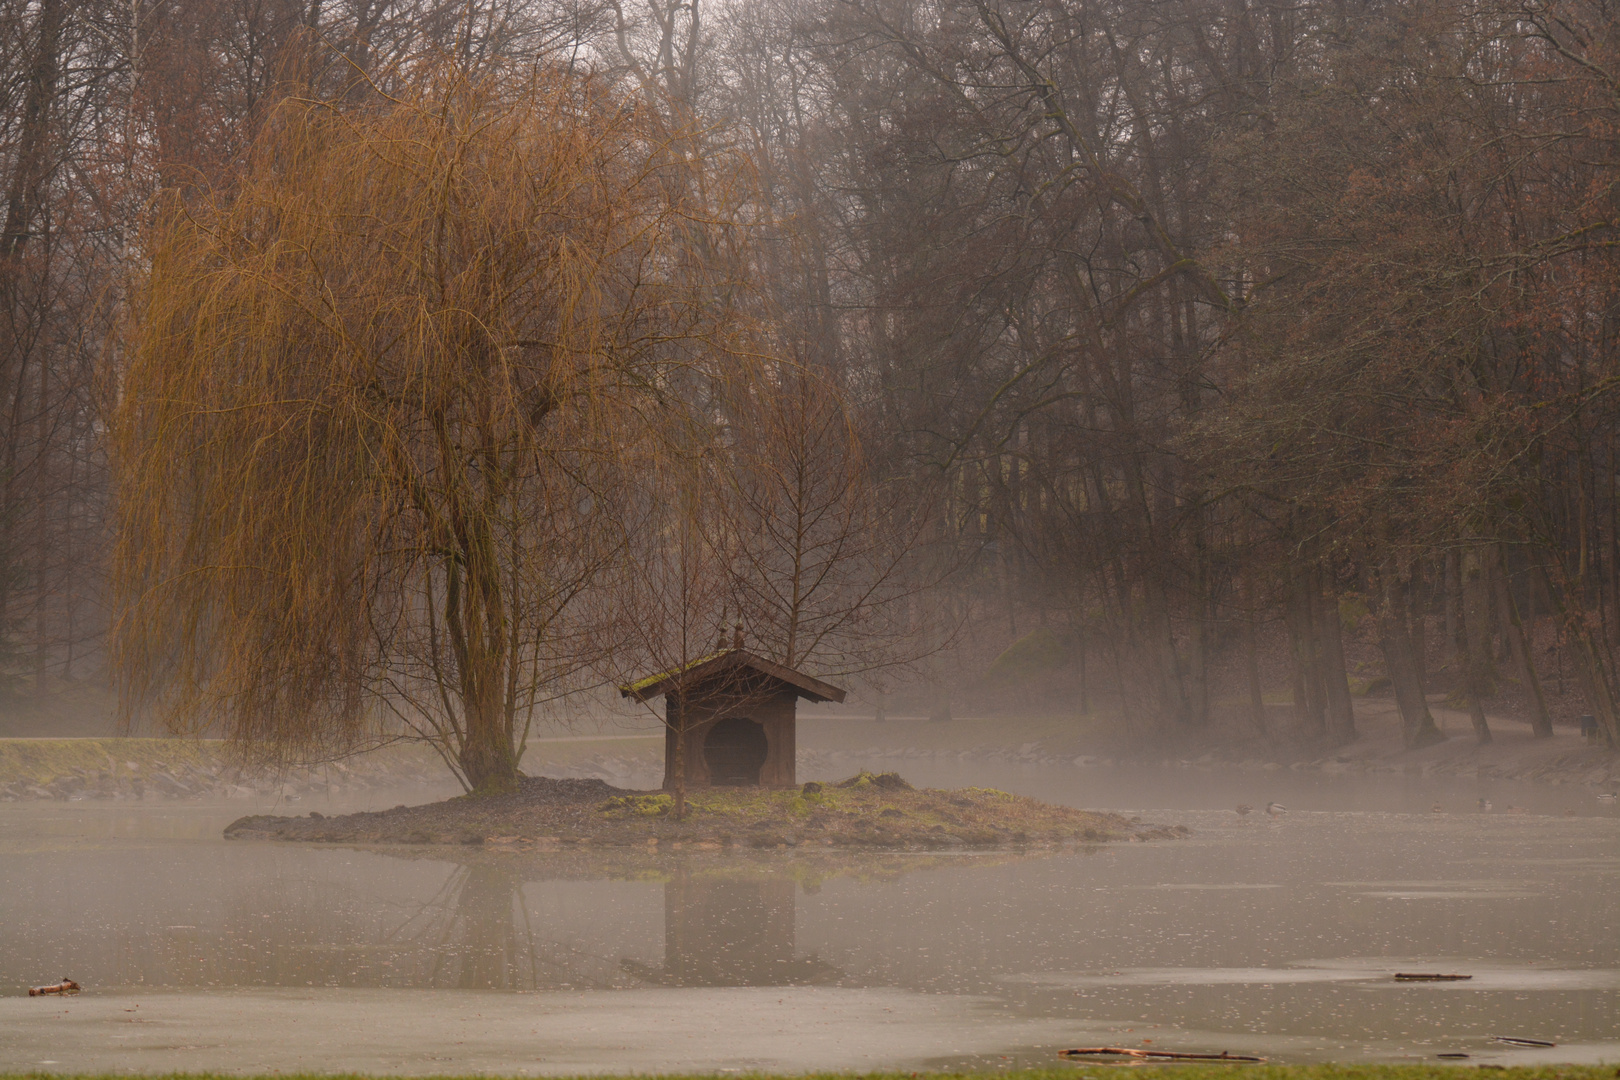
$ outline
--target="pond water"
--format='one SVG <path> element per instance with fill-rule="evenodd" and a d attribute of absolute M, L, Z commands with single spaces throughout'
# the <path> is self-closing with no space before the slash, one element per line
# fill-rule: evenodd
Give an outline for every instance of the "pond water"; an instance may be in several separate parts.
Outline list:
<path fill-rule="evenodd" d="M 1192 827 L 1191 839 L 1031 854 L 523 854 L 484 849 L 363 850 L 221 841 L 218 830 L 247 804 L 6 804 L 0 812 L 0 1068 L 55 1070 L 271 1070 L 547 1073 L 975 1067 L 1050 1064 L 1063 1046 L 1107 1045 L 1257 1054 L 1284 1061 L 1434 1060 L 1437 1053 L 1468 1053 L 1462 1064 L 1620 1060 L 1620 813 L 1586 789 L 1432 780 L 1148 768 L 1096 770 L 904 762 L 907 778 L 934 785 L 977 783 Z M 26 986 L 67 975 L 86 988 L 73 999 L 26 998 Z M 1472 974 L 1466 982 L 1400 983 L 1394 972 Z M 1509 1047 L 1495 1035 L 1557 1042 L 1546 1049 Z M 1285 801 L 1289 814 L 1270 819 L 1260 807 Z M 368 802 L 388 806 L 406 797 L 382 792 Z"/>

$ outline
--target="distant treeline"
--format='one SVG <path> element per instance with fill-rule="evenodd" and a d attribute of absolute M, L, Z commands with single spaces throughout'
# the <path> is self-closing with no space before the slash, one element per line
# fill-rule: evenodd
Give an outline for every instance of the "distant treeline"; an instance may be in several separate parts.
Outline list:
<path fill-rule="evenodd" d="M 1284 627 L 1300 717 L 1328 738 L 1352 734 L 1341 598 L 1364 604 L 1413 745 L 1436 737 L 1423 697 L 1429 620 L 1440 620 L 1480 731 L 1499 662 L 1526 688 L 1536 729 L 1548 734 L 1531 624 L 1548 619 L 1588 709 L 1617 737 L 1620 627 L 1620 16 L 1605 0 L 1255 0 L 766 0 L 725 4 L 685 0 L 0 0 L 0 178 L 6 201 L 0 243 L 0 612 L 14 690 L 100 677 L 109 614 L 100 580 L 112 519 L 105 421 L 117 399 L 127 292 L 157 193 L 228 186 L 274 105 L 292 95 L 363 104 L 427 56 L 469 72 L 517 61 L 618 83 L 706 147 L 751 161 L 752 274 L 774 347 L 845 394 L 870 464 L 930 522 L 922 538 L 948 565 L 949 621 L 1006 643 L 1037 624 L 1062 628 L 1091 687 L 1152 724 L 1207 724 L 1215 671 L 1244 670 L 1256 722 L 1264 715 L 1256 640 Z"/>

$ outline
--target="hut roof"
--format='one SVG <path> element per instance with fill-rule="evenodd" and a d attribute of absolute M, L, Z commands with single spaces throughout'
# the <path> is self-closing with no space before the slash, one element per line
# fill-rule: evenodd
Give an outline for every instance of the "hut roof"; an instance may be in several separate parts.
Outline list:
<path fill-rule="evenodd" d="M 794 669 L 770 661 L 742 649 L 733 648 L 718 651 L 673 669 L 649 676 L 619 688 L 622 696 L 641 701 L 669 692 L 678 681 L 696 683 L 739 669 L 752 670 L 786 684 L 801 697 L 814 702 L 842 702 L 845 698 L 845 691 Z"/>

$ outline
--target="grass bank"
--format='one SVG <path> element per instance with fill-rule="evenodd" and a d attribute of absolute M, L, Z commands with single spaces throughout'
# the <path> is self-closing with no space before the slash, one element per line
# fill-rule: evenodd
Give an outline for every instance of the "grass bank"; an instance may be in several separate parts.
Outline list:
<path fill-rule="evenodd" d="M 103 773 L 115 778 L 132 776 L 159 770 L 188 769 L 196 767 L 221 768 L 224 763 L 223 744 L 215 741 L 148 738 L 21 738 L 0 740 L 0 785 L 21 782 L 43 785 L 71 776 L 93 776 Z"/>
<path fill-rule="evenodd" d="M 859 761 L 958 754 L 968 758 L 1059 765 L 1080 761 L 1107 767 L 1116 761 L 1198 765 L 1249 770 L 1285 768 L 1332 773 L 1446 775 L 1595 786 L 1611 791 L 1620 781 L 1620 752 L 1582 740 L 1577 729 L 1560 726 L 1552 739 L 1536 739 L 1527 725 L 1492 716 L 1493 742 L 1481 746 L 1474 736 L 1468 713 L 1447 707 L 1439 696 L 1429 706 L 1446 740 L 1416 751 L 1405 748 L 1401 722 L 1390 697 L 1381 695 L 1356 699 L 1357 739 L 1346 745 L 1327 744 L 1317 737 L 1281 728 L 1269 739 L 1219 723 L 1198 731 L 1181 731 L 1173 741 L 1125 731 L 1117 721 L 1103 717 L 1001 716 L 932 721 L 922 718 L 893 718 L 881 723 L 865 718 L 800 716 L 797 743 L 814 764 L 835 768 Z"/>
<path fill-rule="evenodd" d="M 1042 1069 L 996 1071 L 992 1073 L 927 1073 L 931 1080 L 949 1080 L 953 1077 L 977 1080 L 988 1074 L 1011 1080 L 1075 1080 L 1076 1074 L 1095 1075 L 1112 1068 L 1128 1068 L 1133 1080 L 1228 1080 L 1236 1075 L 1248 1080 L 1457 1080 L 1459 1070 L 1472 1068 L 1467 1063 L 1426 1065 L 1206 1065 L 1112 1066 L 1089 1063 Z M 1612 1080 L 1618 1075 L 1615 1065 L 1552 1065 L 1531 1067 L 1486 1067 L 1494 1077 L 1512 1080 Z M 364 1074 L 277 1073 L 272 1076 L 208 1073 L 146 1074 L 164 1080 L 372 1080 Z M 727 1072 L 724 1080 L 769 1076 L 778 1080 L 915 1080 L 917 1072 L 864 1073 L 749 1074 Z M 83 1074 L 40 1072 L 0 1073 L 0 1080 L 63 1080 L 69 1076 L 87 1080 L 127 1080 L 131 1073 Z M 657 1074 L 667 1080 L 713 1080 L 718 1074 Z M 421 1080 L 488 1080 L 499 1075 L 480 1073 L 476 1077 L 448 1074 Z M 593 1074 L 589 1080 L 630 1080 L 631 1075 Z"/>
<path fill-rule="evenodd" d="M 32 738 L 0 739 L 0 801 L 37 799 L 80 800 L 236 798 L 277 795 L 288 798 L 339 791 L 349 787 L 388 787 L 427 784 L 443 780 L 443 767 L 424 747 L 396 746 L 340 761 L 276 771 L 251 767 L 238 760 L 223 741 L 207 739 L 108 737 L 104 738 Z"/>
<path fill-rule="evenodd" d="M 398 744 L 333 762 L 291 767 L 283 771 L 249 767 L 235 758 L 220 740 L 140 737 L 0 738 L 0 801 L 51 799 L 230 798 L 279 795 L 285 798 L 332 794 L 352 788 L 385 788 L 417 786 L 441 790 L 455 783 L 437 755 L 421 744 Z M 531 741 L 523 766 L 530 772 L 616 771 L 639 765 L 650 770 L 663 746 L 659 736 L 593 737 L 588 735 Z"/>

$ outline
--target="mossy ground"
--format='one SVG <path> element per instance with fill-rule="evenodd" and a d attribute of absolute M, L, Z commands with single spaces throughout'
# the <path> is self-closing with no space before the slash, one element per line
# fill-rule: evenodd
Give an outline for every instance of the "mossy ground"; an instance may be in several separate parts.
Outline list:
<path fill-rule="evenodd" d="M 1086 1063 L 1045 1069 L 999 1070 L 992 1073 L 927 1073 L 932 1080 L 948 1080 L 952 1077 L 976 1078 L 992 1075 L 1010 1080 L 1075 1080 L 1077 1074 L 1096 1075 L 1102 1070 L 1126 1067 L 1132 1080 L 1224 1080 L 1240 1075 L 1245 1080 L 1455 1080 L 1469 1065 L 1376 1065 L 1199 1065 L 1113 1066 Z M 1611 1080 L 1618 1074 L 1614 1065 L 1551 1065 L 1547 1066 L 1491 1069 L 1491 1075 L 1502 1080 Z M 146 1074 L 153 1080 L 370 1080 L 363 1074 L 278 1073 L 271 1077 L 209 1073 Z M 779 1080 L 915 1080 L 918 1072 L 862 1073 L 746 1074 L 726 1073 L 726 1080 L 738 1080 L 767 1075 Z M 131 1074 L 79 1074 L 44 1072 L 0 1072 L 0 1080 L 65 1080 L 71 1076 L 89 1080 L 127 1080 Z M 666 1080 L 711 1080 L 712 1074 L 658 1074 Z M 594 1074 L 590 1080 L 619 1080 L 611 1074 Z M 452 1080 L 453 1074 L 422 1080 Z M 477 1074 L 477 1080 L 488 1080 L 496 1074 Z"/>
<path fill-rule="evenodd" d="M 686 817 L 675 819 L 673 798 L 665 792 L 623 792 L 596 781 L 526 780 L 520 792 L 509 795 L 458 799 L 383 812 L 327 817 L 256 816 L 240 819 L 225 830 L 231 838 L 373 843 L 495 843 L 546 846 L 573 843 L 619 846 L 771 847 L 808 845 L 925 849 L 1056 844 L 1130 839 L 1168 839 L 1185 833 L 1185 829 L 1145 826 L 1120 816 L 1057 806 L 991 789 L 914 790 L 893 774 L 861 774 L 839 784 L 808 784 L 792 791 L 751 788 L 705 789 L 689 793 Z"/>
<path fill-rule="evenodd" d="M 807 784 L 800 790 L 775 791 L 729 788 L 702 789 L 688 794 L 686 828 L 728 835 L 790 833 L 802 839 L 847 844 L 872 843 L 885 834 L 904 843 L 931 846 L 941 841 L 988 847 L 1008 842 L 1038 842 L 1121 839 L 1131 833 L 1131 823 L 1117 815 L 1080 811 L 993 789 L 976 787 L 950 790 L 913 789 L 893 774 L 862 774 L 838 784 Z M 618 796 L 603 802 L 598 811 L 606 821 L 628 823 L 672 822 L 673 796 L 661 793 Z"/>

